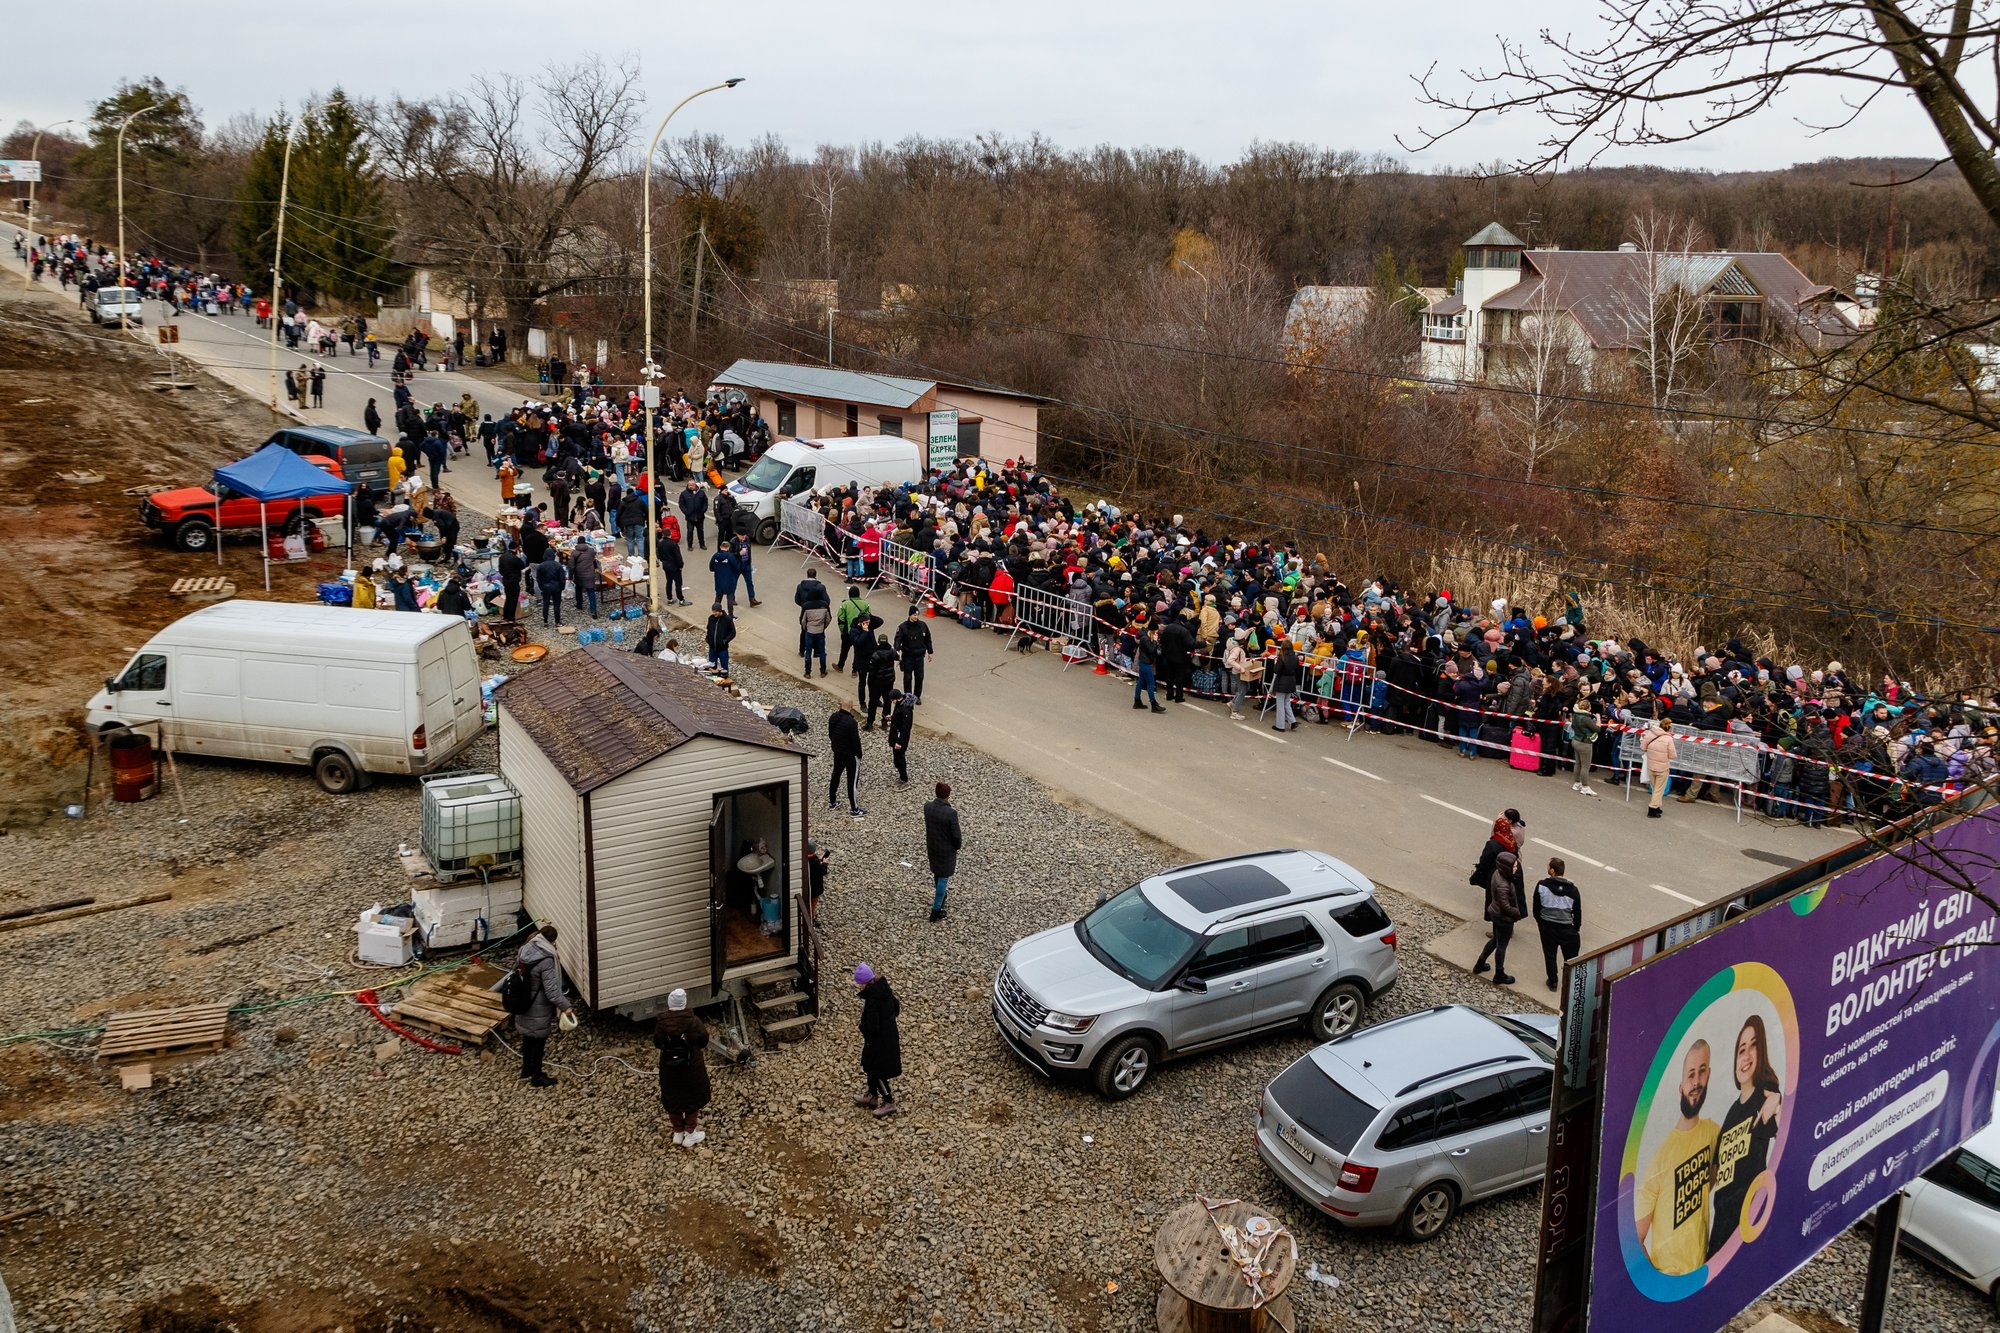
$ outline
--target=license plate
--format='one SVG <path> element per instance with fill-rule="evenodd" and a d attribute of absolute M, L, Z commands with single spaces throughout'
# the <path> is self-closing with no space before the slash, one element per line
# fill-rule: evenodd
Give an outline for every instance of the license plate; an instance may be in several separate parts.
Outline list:
<path fill-rule="evenodd" d="M 1281 1123 L 1277 1131 L 1278 1137 L 1295 1153 L 1309 1164 L 1316 1163 L 1316 1153 L 1302 1144 L 1299 1139 L 1296 1130 L 1290 1125 Z"/>

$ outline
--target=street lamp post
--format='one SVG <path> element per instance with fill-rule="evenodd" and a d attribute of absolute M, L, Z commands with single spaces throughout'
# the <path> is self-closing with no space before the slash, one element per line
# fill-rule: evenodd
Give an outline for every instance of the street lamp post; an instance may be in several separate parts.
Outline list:
<path fill-rule="evenodd" d="M 125 277 L 126 262 L 124 230 L 123 143 L 126 131 L 130 124 L 140 116 L 164 109 L 163 104 L 155 103 L 131 112 L 120 124 L 116 137 L 118 234 L 117 285 L 120 291 L 119 304 L 119 327 L 121 335 L 127 332 L 128 326 L 123 292 L 126 286 Z"/>
<path fill-rule="evenodd" d="M 270 409 L 275 419 L 278 414 L 278 328 L 280 315 L 279 288 L 289 176 L 289 162 L 300 117 L 293 116 L 288 129 L 281 173 L 281 186 L 278 204 L 270 298 L 271 313 L 269 323 Z"/>
<path fill-rule="evenodd" d="M 661 374 L 653 359 L 652 243 L 650 177 L 657 146 L 674 114 L 699 96 L 737 86 L 744 80 L 738 77 L 692 92 L 673 107 L 661 121 L 649 145 L 643 174 L 642 211 L 644 342 L 641 397 L 644 420 L 644 447 L 648 474 L 647 499 L 647 546 L 650 612 L 656 623 L 660 613 L 661 583 L 657 550 L 658 538 L 657 512 L 661 477 L 654 444 L 654 420 L 661 402 L 657 381 Z"/>
<path fill-rule="evenodd" d="M 31 148 L 31 160 L 39 166 L 39 145 L 44 134 L 49 130 L 78 121 L 74 118 L 59 121 L 36 131 Z M 36 189 L 40 174 L 38 169 L 29 177 L 27 210 L 31 232 L 35 222 L 34 205 Z M 32 265 L 24 265 L 24 286 L 32 287 Z"/>

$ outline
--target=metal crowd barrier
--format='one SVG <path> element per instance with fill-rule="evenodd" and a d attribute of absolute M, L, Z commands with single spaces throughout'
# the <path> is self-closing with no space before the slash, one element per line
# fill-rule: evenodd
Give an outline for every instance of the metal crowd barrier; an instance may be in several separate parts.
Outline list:
<path fill-rule="evenodd" d="M 1676 757 L 1670 769 L 1675 778 L 1724 782 L 1734 788 L 1738 823 L 1742 816 L 1742 799 L 1744 791 L 1755 791 L 1761 778 L 1763 746 L 1731 733 L 1708 732 L 1671 723 L 1668 729 L 1678 741 Z M 1618 752 L 1621 765 L 1637 771 L 1645 759 L 1641 748 L 1644 732 L 1636 729 L 1623 732 Z M 1731 740 L 1730 744 L 1701 743 L 1702 738 L 1720 738 Z M 1626 783 L 1626 800 L 1631 800 L 1633 783 Z"/>
<path fill-rule="evenodd" d="M 914 603 L 920 602 L 928 589 L 930 570 L 929 558 L 923 553 L 885 539 L 881 542 L 879 562 L 879 579 L 890 582 L 905 594 Z"/>
<path fill-rule="evenodd" d="M 780 503 L 780 541 L 788 542 L 823 558 L 838 563 L 839 553 L 831 547 L 827 539 L 827 522 L 823 515 L 809 505 L 795 500 L 785 500 Z"/>
<path fill-rule="evenodd" d="M 1093 648 L 1092 606 L 1063 594 L 1056 594 L 1026 585 L 1017 585 L 1012 593 L 1013 621 L 1010 639 L 1024 633 L 1041 640 L 1064 640 Z"/>

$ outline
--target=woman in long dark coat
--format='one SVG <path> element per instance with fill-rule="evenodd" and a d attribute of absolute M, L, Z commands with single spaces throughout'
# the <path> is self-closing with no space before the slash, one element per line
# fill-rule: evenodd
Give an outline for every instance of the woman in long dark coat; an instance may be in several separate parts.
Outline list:
<path fill-rule="evenodd" d="M 669 995 L 667 1011 L 656 1020 L 653 1042 L 660 1052 L 659 1081 L 661 1103 L 674 1128 L 673 1141 L 678 1146 L 694 1147 L 705 1139 L 705 1132 L 698 1127 L 698 1114 L 711 1101 L 712 1089 L 704 1054 L 710 1038 L 703 1022 L 689 1009 L 686 991 L 678 988 Z"/>
<path fill-rule="evenodd" d="M 854 1098 L 856 1105 L 869 1108 L 878 1119 L 897 1113 L 891 1081 L 902 1074 L 899 1031 L 897 1025 L 900 1003 L 886 979 L 876 974 L 867 963 L 857 965 L 853 978 L 863 1004 L 859 1027 L 863 1040 L 861 1064 L 868 1081 L 867 1090 Z"/>

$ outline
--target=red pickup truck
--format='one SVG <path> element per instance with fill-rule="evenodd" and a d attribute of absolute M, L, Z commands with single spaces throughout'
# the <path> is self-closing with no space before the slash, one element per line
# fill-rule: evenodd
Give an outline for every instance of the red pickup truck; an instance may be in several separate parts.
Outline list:
<path fill-rule="evenodd" d="M 140 516 L 149 529 L 167 534 L 178 549 L 191 552 L 211 550 L 217 523 L 217 494 L 213 487 L 189 487 L 150 494 L 140 502 Z M 298 500 L 272 501 L 268 506 L 269 522 L 278 529 L 302 512 L 309 519 L 342 516 L 348 499 L 345 493 L 331 493 Z M 260 528 L 260 502 L 221 486 L 220 525 L 226 531 L 256 531 Z M 335 477 L 342 477 L 341 465 L 330 457 L 310 456 L 304 460 L 323 468 Z"/>

